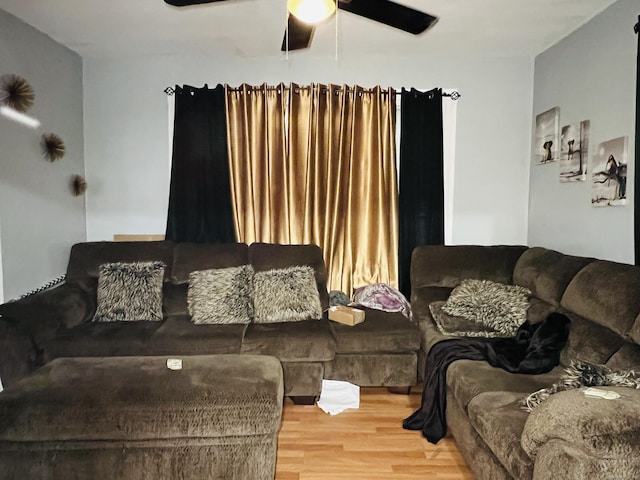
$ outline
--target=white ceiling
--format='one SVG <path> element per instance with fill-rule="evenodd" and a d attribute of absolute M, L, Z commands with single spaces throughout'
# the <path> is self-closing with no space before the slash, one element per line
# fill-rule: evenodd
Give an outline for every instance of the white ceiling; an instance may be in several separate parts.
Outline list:
<path fill-rule="evenodd" d="M 171 7 L 160 0 L 0 0 L 0 8 L 20 18 L 83 56 L 162 54 L 193 52 L 211 54 L 231 54 L 253 57 L 278 55 L 286 22 L 286 0 L 230 0 L 184 8 Z M 371 53 L 467 55 L 536 55 L 574 30 L 616 1 L 614 0 L 395 0 L 406 5 L 440 17 L 440 21 L 431 29 L 417 37 L 340 10 L 337 21 L 333 18 L 317 27 L 311 50 L 291 53 L 291 55 L 325 55 L 334 53 L 337 45 L 339 54 L 358 55 Z"/>

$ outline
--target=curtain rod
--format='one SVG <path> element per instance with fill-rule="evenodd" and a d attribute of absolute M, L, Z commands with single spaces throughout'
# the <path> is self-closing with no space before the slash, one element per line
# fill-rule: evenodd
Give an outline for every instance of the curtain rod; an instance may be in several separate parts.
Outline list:
<path fill-rule="evenodd" d="M 455 101 L 459 99 L 462 95 L 456 90 L 449 92 L 443 92 L 442 95 L 444 97 L 448 97 Z M 174 95 L 175 91 L 174 87 L 168 87 L 163 90 L 165 94 L 170 96 Z M 269 91 L 277 91 L 282 88 L 280 87 L 269 86 L 265 88 Z M 237 88 L 227 87 L 231 91 L 240 91 L 243 89 L 239 87 Z M 312 87 L 306 86 L 295 87 L 304 90 L 310 89 Z M 251 87 L 251 90 L 261 89 L 263 87 Z M 369 92 L 374 89 L 363 89 L 363 91 Z M 353 88 L 348 88 L 348 92 L 354 92 Z M 383 90 L 381 93 L 383 94 L 387 94 L 387 92 Z M 284 87 L 285 90 L 291 87 Z M 342 86 L 337 88 L 342 89 Z"/>

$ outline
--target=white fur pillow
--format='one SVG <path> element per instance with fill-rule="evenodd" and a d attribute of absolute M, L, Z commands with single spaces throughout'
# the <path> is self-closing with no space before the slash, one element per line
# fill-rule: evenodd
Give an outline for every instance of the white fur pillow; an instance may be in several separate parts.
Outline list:
<path fill-rule="evenodd" d="M 193 323 L 198 324 L 246 324 L 250 323 L 253 313 L 252 295 L 253 291 L 253 269 L 249 264 L 241 266 L 190 272 L 189 278 L 189 286 L 187 299 L 189 312 Z"/>
<path fill-rule="evenodd" d="M 323 314 L 313 268 L 309 266 L 295 266 L 290 268 L 276 269 L 255 273 L 254 282 L 254 293 L 255 323 L 293 322 L 311 319 L 320 319 Z"/>
<path fill-rule="evenodd" d="M 452 291 L 442 308 L 445 313 L 480 323 L 498 333 L 509 336 L 514 334 L 520 326 L 526 321 L 529 304 L 528 298 L 531 294 L 530 290 L 520 286 L 503 284 L 487 280 L 465 279 Z"/>

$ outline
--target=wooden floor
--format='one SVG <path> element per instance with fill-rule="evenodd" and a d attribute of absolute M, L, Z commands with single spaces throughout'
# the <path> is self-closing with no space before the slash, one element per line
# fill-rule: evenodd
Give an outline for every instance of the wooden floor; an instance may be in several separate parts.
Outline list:
<path fill-rule="evenodd" d="M 402 419 L 410 415 L 420 404 L 420 392 L 413 392 L 409 395 L 394 395 L 381 388 L 361 388 L 360 408 L 346 411 L 334 416 L 324 413 L 319 407 L 294 405 L 286 398 L 281 429 L 278 438 L 276 480 L 399 480 L 423 479 L 471 480 L 475 479 L 450 436 L 435 445 L 428 443 L 419 432 L 403 430 Z"/>

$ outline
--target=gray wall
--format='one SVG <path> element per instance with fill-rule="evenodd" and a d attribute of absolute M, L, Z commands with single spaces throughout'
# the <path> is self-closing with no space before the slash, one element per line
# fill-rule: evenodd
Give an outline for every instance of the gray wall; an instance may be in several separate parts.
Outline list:
<path fill-rule="evenodd" d="M 309 51 L 286 60 L 279 54 L 269 58 L 245 58 L 238 56 L 200 56 L 193 54 L 136 58 L 85 58 L 85 120 L 86 168 L 90 187 L 87 200 L 88 240 L 109 240 L 116 233 L 165 233 L 169 178 L 167 104 L 163 88 L 177 84 L 196 85 L 226 83 L 235 86 L 245 82 L 253 84 L 286 82 L 354 84 L 425 88 L 458 88 L 462 94 L 457 107 L 456 158 L 453 227 L 453 243 L 525 243 L 527 223 L 530 126 L 533 89 L 533 59 L 526 57 L 375 56 L 347 57 L 316 57 Z"/>
<path fill-rule="evenodd" d="M 14 73 L 27 79 L 36 91 L 35 104 L 28 114 L 41 120 L 41 128 L 34 130 L 0 116 L 0 238 L 4 295 L 4 301 L 9 300 L 39 286 L 65 272 L 70 247 L 73 243 L 86 240 L 85 197 L 73 197 L 69 189 L 69 181 L 72 174 L 84 174 L 83 148 L 82 61 L 78 55 L 10 14 L 0 10 L 0 75 Z M 66 145 L 66 156 L 53 164 L 44 160 L 40 151 L 40 138 L 43 132 L 52 132 L 61 136 Z"/>
<path fill-rule="evenodd" d="M 591 121 L 590 154 L 598 143 L 622 136 L 629 136 L 628 151 L 629 173 L 628 179 L 627 205 L 602 208 L 590 206 L 592 164 L 588 166 L 587 182 L 559 183 L 558 164 L 531 165 L 528 243 L 552 248 L 567 253 L 633 263 L 633 199 L 635 114 L 637 37 L 634 33 L 633 27 L 640 13 L 640 5 L 637 0 L 620 0 L 576 31 L 538 56 L 535 62 L 534 101 L 533 116 L 555 106 L 560 106 L 560 127 L 587 119 Z"/>

